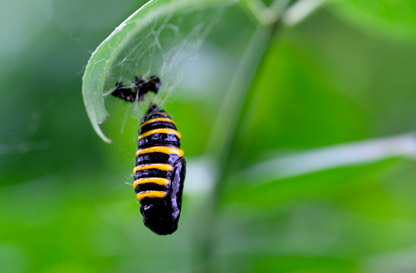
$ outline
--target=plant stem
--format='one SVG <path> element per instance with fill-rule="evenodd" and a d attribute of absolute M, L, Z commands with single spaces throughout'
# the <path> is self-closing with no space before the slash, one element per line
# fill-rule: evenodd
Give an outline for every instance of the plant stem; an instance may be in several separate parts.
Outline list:
<path fill-rule="evenodd" d="M 203 231 L 198 231 L 199 237 L 197 238 L 199 250 L 196 271 L 201 272 L 216 272 L 214 265 L 214 255 L 216 243 L 216 233 L 220 204 L 232 159 L 232 154 L 235 149 L 235 140 L 244 121 L 242 115 L 243 110 L 250 104 L 250 91 L 257 71 L 280 24 L 280 17 L 285 15 L 286 12 L 299 2 L 308 3 L 307 1 L 318 2 L 323 0 L 301 0 L 297 1 L 283 0 L 274 0 L 269 7 L 266 7 L 262 1 L 248 0 L 243 2 L 257 21 L 257 27 L 245 51 L 227 90 L 215 123 L 212 130 L 213 133 L 207 146 L 207 154 L 212 155 L 217 164 L 217 168 L 212 192 L 207 201 L 207 210 L 205 216 L 200 224 Z M 298 17 L 302 19 L 306 17 L 314 9 L 310 9 L 305 13 Z"/>
<path fill-rule="evenodd" d="M 211 137 L 208 146 L 208 151 L 213 155 L 218 167 L 213 190 L 211 196 L 208 200 L 208 204 L 206 216 L 203 220 L 203 232 L 199 232 L 203 237 L 199 239 L 200 256 L 197 263 L 200 272 L 215 272 L 215 268 L 213 268 L 213 256 L 215 245 L 215 231 L 219 206 L 222 195 L 228 167 L 229 166 L 235 139 L 241 122 L 241 116 L 242 110 L 248 102 L 249 92 L 254 78 L 260 64 L 263 59 L 274 33 L 277 27 L 277 23 L 269 26 L 258 25 L 247 47 L 227 90 L 219 112 L 217 120 L 212 130 L 216 137 Z"/>

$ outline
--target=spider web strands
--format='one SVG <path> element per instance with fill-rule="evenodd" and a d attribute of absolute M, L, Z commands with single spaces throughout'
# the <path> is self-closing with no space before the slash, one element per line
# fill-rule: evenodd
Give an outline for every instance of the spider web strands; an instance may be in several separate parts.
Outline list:
<path fill-rule="evenodd" d="M 132 123 L 132 127 L 137 127 L 140 123 L 140 119 L 143 115 L 145 109 L 140 105 L 146 105 L 151 101 L 159 105 L 164 105 L 166 101 L 170 98 L 179 83 L 185 76 L 190 64 L 194 61 L 203 42 L 212 30 L 225 11 L 225 8 L 216 8 L 203 13 L 189 14 L 185 14 L 178 16 L 168 16 L 153 21 L 143 32 L 148 33 L 143 37 L 138 37 L 132 40 L 120 54 L 111 70 L 107 80 L 109 92 L 104 93 L 104 96 L 109 95 L 113 89 L 115 82 L 124 82 L 128 87 L 135 76 L 142 76 L 146 79 L 153 75 L 157 75 L 161 78 L 162 84 L 157 96 L 150 94 L 145 97 L 143 102 L 130 104 L 128 109 L 127 117 L 132 117 L 134 120 L 122 119 L 122 128 L 126 127 L 126 123 Z"/>
<path fill-rule="evenodd" d="M 416 160 L 416 134 L 406 134 L 397 136 L 356 142 L 331 146 L 291 155 L 282 156 L 259 163 L 232 177 L 233 180 L 236 179 L 240 182 L 253 184 L 253 180 L 256 185 L 285 178 L 303 175 L 311 173 L 341 167 L 359 165 L 380 161 L 391 158 L 401 157 Z"/>
<path fill-rule="evenodd" d="M 146 65 L 142 62 L 140 56 L 136 56 L 135 51 L 130 51 L 132 55 L 123 56 L 122 52 L 135 39 L 139 39 L 149 37 L 155 33 L 146 31 L 156 22 L 162 22 L 176 16 L 193 14 L 211 9 L 214 10 L 222 9 L 238 2 L 238 0 L 201 0 L 197 1 L 191 0 L 151 0 L 136 11 L 117 27 L 98 47 L 94 52 L 88 62 L 83 78 L 83 83 L 82 90 L 84 101 L 88 116 L 95 131 L 106 142 L 111 143 L 110 139 L 104 135 L 99 125 L 107 119 L 108 113 L 105 107 L 103 93 L 110 90 L 108 82 L 110 73 L 117 64 L 125 65 L 132 57 L 137 65 L 139 72 L 145 73 L 151 71 L 165 77 L 173 74 L 176 70 L 168 69 L 172 72 L 164 72 L 159 69 L 150 69 L 150 65 L 145 69 Z M 205 32 L 199 33 L 194 31 L 197 35 L 195 40 L 197 46 L 200 42 Z M 118 80 L 125 75 L 122 69 L 115 74 Z M 153 47 L 147 47 L 149 55 L 154 57 L 153 52 Z M 205 20 L 206 25 L 210 25 L 211 20 Z M 156 48 L 163 49 L 163 45 L 158 46 L 156 41 Z M 158 61 L 151 58 L 152 64 Z M 172 24 L 168 23 L 168 28 L 172 28 Z M 177 52 L 171 56 L 179 56 Z M 178 49 L 184 50 L 183 46 Z M 127 71 L 127 65 L 124 70 Z"/>
<path fill-rule="evenodd" d="M 198 53 L 200 47 L 205 39 L 222 15 L 225 9 L 216 9 L 205 13 L 193 15 L 169 16 L 160 20 L 156 20 L 144 31 L 149 34 L 144 37 L 139 37 L 133 40 L 120 55 L 119 62 L 116 62 L 108 79 L 110 89 L 115 82 L 129 82 L 137 75 L 147 78 L 152 75 L 158 75 L 162 80 L 162 85 L 158 95 L 156 103 L 162 106 L 169 97 L 186 74 L 186 70 L 189 64 L 193 62 Z M 192 25 L 191 29 L 183 29 L 183 25 Z M 140 105 L 133 103 L 135 113 Z M 131 116 L 139 117 L 141 113 L 136 113 Z"/>

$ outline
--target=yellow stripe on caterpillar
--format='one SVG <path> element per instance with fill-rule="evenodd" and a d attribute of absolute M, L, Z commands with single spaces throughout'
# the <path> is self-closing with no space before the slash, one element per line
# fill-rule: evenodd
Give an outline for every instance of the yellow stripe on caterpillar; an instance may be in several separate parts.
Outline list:
<path fill-rule="evenodd" d="M 155 129 L 146 132 L 140 135 L 137 140 L 138 141 L 150 135 L 162 133 L 169 134 L 174 134 L 179 138 L 181 138 L 181 134 L 177 131 L 173 129 Z"/>
<path fill-rule="evenodd" d="M 141 165 L 137 166 L 133 169 L 133 173 L 134 175 L 137 171 L 149 169 L 157 169 L 163 171 L 170 171 L 173 169 L 172 165 L 168 164 L 148 164 L 144 165 Z"/>
<path fill-rule="evenodd" d="M 134 188 L 136 188 L 137 185 L 143 184 L 152 183 L 160 185 L 167 185 L 169 184 L 169 180 L 165 178 L 151 177 L 147 177 L 149 178 L 142 178 L 135 181 L 134 180 L 133 187 Z"/>
<path fill-rule="evenodd" d="M 172 123 L 176 126 L 176 124 L 172 119 L 166 118 L 155 118 L 151 119 L 141 124 L 139 129 L 148 124 L 159 121 L 164 121 Z"/>
<path fill-rule="evenodd" d="M 136 157 L 142 154 L 158 152 L 160 153 L 171 154 L 175 154 L 179 156 L 179 157 L 183 157 L 184 153 L 182 149 L 175 148 L 171 147 L 159 146 L 149 147 L 151 148 L 140 149 L 138 150 L 135 155 Z"/>
<path fill-rule="evenodd" d="M 149 192 L 138 193 L 136 196 L 139 201 L 140 201 L 145 198 L 162 198 L 166 197 L 167 193 L 162 191 L 147 191 Z"/>

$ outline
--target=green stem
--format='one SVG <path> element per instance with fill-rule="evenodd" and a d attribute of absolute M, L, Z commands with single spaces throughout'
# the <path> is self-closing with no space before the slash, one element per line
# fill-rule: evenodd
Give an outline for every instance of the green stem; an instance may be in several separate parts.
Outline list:
<path fill-rule="evenodd" d="M 198 232 L 203 235 L 199 242 L 200 251 L 197 263 L 200 272 L 215 272 L 213 265 L 213 253 L 215 246 L 215 231 L 217 219 L 216 219 L 218 208 L 223 191 L 225 180 L 233 149 L 233 142 L 236 137 L 241 120 L 241 114 L 249 96 L 249 91 L 258 68 L 266 52 L 278 24 L 276 23 L 267 27 L 263 25 L 259 25 L 256 29 L 248 45 L 232 79 L 220 109 L 217 120 L 212 130 L 216 137 L 210 137 L 211 141 L 208 145 L 208 152 L 213 155 L 217 162 L 218 169 L 211 197 L 209 200 L 209 207 L 202 224 L 203 232 Z"/>
<path fill-rule="evenodd" d="M 226 169 L 230 159 L 232 147 L 237 134 L 240 123 L 241 114 L 247 99 L 249 96 L 249 91 L 253 81 L 256 72 L 269 44 L 271 38 L 275 28 L 267 28 L 263 26 L 258 26 L 253 35 L 233 78 L 222 104 L 218 115 L 218 119 L 212 131 L 216 134 L 215 143 L 209 143 L 210 150 L 215 152 L 215 156 L 219 167 L 213 194 L 217 199 L 220 195 L 223 183 L 222 182 L 226 175 Z M 215 204 L 217 200 L 213 200 Z"/>
<path fill-rule="evenodd" d="M 254 19 L 257 23 L 264 26 L 269 27 L 275 24 L 280 18 L 282 14 L 290 4 L 291 0 L 276 0 L 272 2 L 268 7 L 262 0 L 243 0 L 241 5 L 245 6 L 249 13 Z"/>
<path fill-rule="evenodd" d="M 261 0 L 248 0 L 242 2 L 256 19 L 257 23 L 257 27 L 245 51 L 228 88 L 217 116 L 217 120 L 213 127 L 210 141 L 207 146 L 207 154 L 212 155 L 217 164 L 217 168 L 212 192 L 207 201 L 206 213 L 200 224 L 201 230 L 198 231 L 199 236 L 197 240 L 199 252 L 198 254 L 197 265 L 194 271 L 201 272 L 216 272 L 214 265 L 214 255 L 216 243 L 216 230 L 221 199 L 224 192 L 225 182 L 227 179 L 228 171 L 233 159 L 232 154 L 236 147 L 234 141 L 244 121 L 242 115 L 243 111 L 250 103 L 252 85 L 258 69 L 269 47 L 280 22 L 279 18 L 298 1 L 284 0 L 274 0 L 269 7 L 265 6 Z"/>

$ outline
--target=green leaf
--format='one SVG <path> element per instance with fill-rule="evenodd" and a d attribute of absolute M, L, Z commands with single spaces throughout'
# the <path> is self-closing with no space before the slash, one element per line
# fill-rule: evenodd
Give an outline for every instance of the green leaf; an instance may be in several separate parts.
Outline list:
<path fill-rule="evenodd" d="M 416 159 L 416 136 L 413 134 L 406 134 L 406 135 L 341 144 L 326 147 L 297 153 L 291 155 L 277 156 L 246 169 L 239 174 L 236 180 L 241 184 L 245 181 L 249 184 L 258 184 L 265 183 L 279 179 L 299 176 L 324 170 L 336 169 L 340 167 L 353 166 L 375 162 L 379 162 L 391 158 L 403 158 Z"/>
<path fill-rule="evenodd" d="M 344 181 L 350 181 L 360 177 L 365 177 L 367 173 L 373 173 L 374 168 L 377 171 L 394 159 L 401 158 L 416 159 L 416 139 L 413 134 L 394 137 L 336 145 L 295 154 L 277 157 L 247 168 L 230 179 L 235 182 L 229 186 L 230 190 L 227 200 L 242 201 L 257 204 L 261 203 L 268 204 L 295 197 L 310 193 L 315 190 L 322 191 L 327 188 L 334 189 L 342 185 Z"/>
<path fill-rule="evenodd" d="M 313 196 L 323 196 L 341 192 L 348 188 L 354 188 L 369 182 L 374 177 L 393 164 L 397 162 L 396 158 L 383 160 L 379 162 L 371 162 L 361 165 L 350 165 L 327 169 L 320 170 L 316 172 L 308 172 L 298 176 L 287 176 L 269 181 L 261 181 L 264 183 L 244 183 L 237 178 L 230 181 L 224 200 L 227 203 L 248 204 L 252 206 L 262 206 L 266 207 L 274 205 L 280 205 L 287 202 Z"/>
<path fill-rule="evenodd" d="M 87 65 L 83 78 L 82 92 L 87 113 L 95 131 L 105 142 L 111 143 L 110 139 L 103 133 L 99 125 L 107 119 L 109 115 L 105 107 L 104 98 L 104 93 L 111 90 L 111 87 L 125 75 L 129 74 L 129 80 L 133 74 L 141 73 L 145 74 L 154 73 L 163 73 L 163 81 L 176 78 L 178 69 L 176 61 L 181 58 L 181 54 L 187 54 L 189 50 L 194 50 L 193 46 L 198 47 L 206 34 L 208 28 L 203 28 L 212 24 L 213 18 L 209 16 L 195 19 L 194 14 L 208 10 L 212 12 L 219 11 L 225 7 L 234 4 L 238 0 L 201 0 L 197 1 L 191 0 L 154 0 L 147 3 L 137 10 L 116 28 L 98 47 L 93 53 Z M 194 18 L 194 22 L 187 21 L 185 25 L 195 27 L 182 30 L 181 35 L 176 35 L 174 39 L 166 34 L 160 36 L 163 29 L 157 27 L 163 25 L 175 32 L 178 25 L 183 18 L 177 18 L 182 15 Z M 179 45 L 173 53 L 168 51 L 165 55 L 161 51 L 165 48 L 173 48 L 181 40 L 191 44 L 191 48 Z M 188 40 L 189 36 L 186 32 L 191 33 L 192 37 Z M 164 60 L 163 65 L 159 60 Z M 169 66 L 169 71 L 165 66 Z M 109 79 L 113 80 L 110 84 Z"/>
<path fill-rule="evenodd" d="M 356 24 L 360 27 L 364 27 L 372 31 L 388 35 L 392 37 L 416 39 L 416 2 L 412 0 L 392 1 L 394 0 L 363 1 L 355 0 L 343 0 L 339 1 L 335 1 L 333 5 L 335 11 L 350 21 Z"/>

